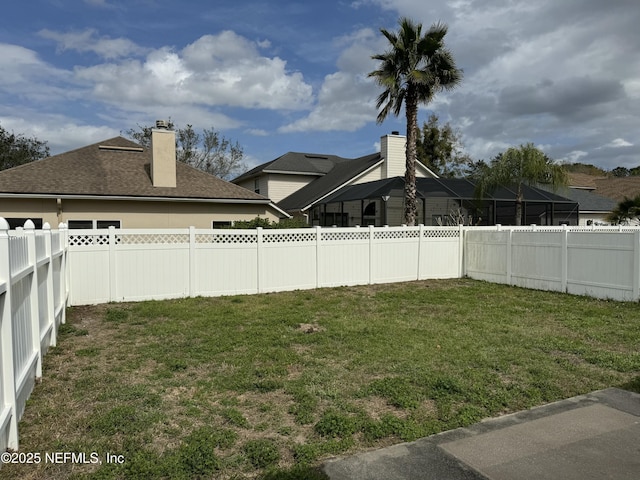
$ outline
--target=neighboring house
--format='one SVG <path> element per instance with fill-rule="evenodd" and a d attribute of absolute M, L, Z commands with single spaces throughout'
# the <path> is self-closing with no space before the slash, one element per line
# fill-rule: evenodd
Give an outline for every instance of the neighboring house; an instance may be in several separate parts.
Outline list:
<path fill-rule="evenodd" d="M 331 226 L 378 225 L 400 225 L 403 221 L 403 207 L 406 137 L 395 132 L 381 137 L 381 152 L 354 159 L 347 159 L 330 155 L 290 153 L 257 167 L 233 180 L 237 184 L 270 197 L 280 208 L 295 216 L 304 216 L 311 225 Z M 501 189 L 478 204 L 474 196 L 475 187 L 470 181 L 459 179 L 441 179 L 421 163 L 417 163 L 418 215 L 417 222 L 426 225 L 469 223 L 478 224 L 513 223 L 516 193 L 508 189 Z M 576 225 L 578 221 L 577 202 L 538 189 L 530 188 L 526 190 L 525 222 L 546 225 L 565 223 Z"/>
<path fill-rule="evenodd" d="M 609 224 L 606 217 L 618 204 L 627 198 L 633 198 L 640 194 L 640 176 L 618 177 L 593 176 L 585 174 L 569 173 L 569 179 L 570 191 L 573 192 L 573 198 L 580 202 L 581 218 L 581 225 L 586 224 L 590 221 L 594 224 Z M 583 195 L 584 200 L 579 199 L 576 195 Z M 588 192 L 587 196 L 578 192 Z"/>
<path fill-rule="evenodd" d="M 258 216 L 275 221 L 288 215 L 272 203 L 268 198 L 176 161 L 175 131 L 160 128 L 152 130 L 152 147 L 145 148 L 121 136 L 0 172 L 0 216 L 7 218 L 11 227 L 21 226 L 28 219 L 32 219 L 38 228 L 46 221 L 53 227 L 64 221 L 71 228 L 106 228 L 111 225 L 121 228 L 179 228 L 186 227 L 209 228 L 228 225 L 237 220 L 250 220 Z"/>
<path fill-rule="evenodd" d="M 613 200 L 618 204 L 626 198 L 633 198 L 640 194 L 640 176 L 616 177 L 592 176 L 584 174 L 569 173 L 569 184 L 571 188 L 591 191 L 603 197 L 609 198 Z"/>
<path fill-rule="evenodd" d="M 583 226 L 598 225 L 608 225 L 611 223 L 605 219 L 618 203 L 610 198 L 608 198 L 597 194 L 590 190 L 574 188 L 564 188 L 556 192 L 560 195 L 573 200 L 578 203 L 580 211 L 579 221 L 579 225 Z"/>
<path fill-rule="evenodd" d="M 325 198 L 342 188 L 353 185 L 400 176 L 404 176 L 406 137 L 395 132 L 381 137 L 381 152 L 353 159 L 348 159 L 332 155 L 300 153 L 290 152 L 274 160 L 258 166 L 233 180 L 234 183 L 269 197 L 281 208 L 293 216 L 304 216 L 311 225 L 335 225 L 335 215 L 331 212 L 320 211 L 317 207 Z M 418 178 L 437 178 L 436 174 L 420 163 L 417 163 L 416 174 Z"/>

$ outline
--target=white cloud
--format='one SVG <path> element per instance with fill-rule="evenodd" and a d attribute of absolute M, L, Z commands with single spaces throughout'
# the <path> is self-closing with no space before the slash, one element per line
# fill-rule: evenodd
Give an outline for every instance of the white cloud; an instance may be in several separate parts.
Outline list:
<path fill-rule="evenodd" d="M 308 108 L 312 100 L 312 87 L 304 82 L 302 74 L 287 71 L 285 61 L 277 57 L 271 58 L 260 56 L 255 44 L 232 32 L 227 31 L 214 36 L 207 34 L 178 52 L 166 47 L 152 51 L 144 60 L 127 59 L 122 61 L 77 68 L 77 77 L 91 85 L 95 96 L 101 100 L 126 109 L 138 106 L 160 105 L 171 106 L 197 104 L 203 106 L 228 106 L 246 108 L 296 110 Z"/>
<path fill-rule="evenodd" d="M 633 144 L 621 138 L 616 138 L 611 142 L 603 146 L 602 148 L 618 148 L 629 147 L 633 146 Z"/>
<path fill-rule="evenodd" d="M 557 162 L 562 163 L 570 163 L 568 164 L 579 162 L 584 157 L 588 156 L 588 152 L 579 150 L 574 150 L 569 152 L 561 158 L 557 158 Z"/>
<path fill-rule="evenodd" d="M 80 31 L 74 31 L 63 33 L 47 29 L 43 29 L 39 33 L 40 36 L 46 39 L 54 40 L 58 45 L 57 49 L 59 53 L 69 50 L 81 52 L 92 52 L 106 59 L 113 59 L 135 55 L 143 54 L 146 50 L 128 39 L 122 38 L 117 38 L 113 39 L 106 36 L 99 37 L 98 32 L 94 29 L 87 29 Z"/>
<path fill-rule="evenodd" d="M 297 120 L 278 129 L 282 133 L 309 131 L 356 131 L 368 123 L 374 122 L 377 114 L 375 106 L 375 100 L 380 91 L 371 78 L 367 78 L 367 74 L 375 68 L 375 62 L 370 58 L 377 46 L 383 48 L 380 41 L 371 29 L 362 29 L 351 34 L 336 39 L 335 44 L 344 47 L 337 61 L 338 71 L 325 77 L 317 97 L 317 102 L 308 116 Z"/>

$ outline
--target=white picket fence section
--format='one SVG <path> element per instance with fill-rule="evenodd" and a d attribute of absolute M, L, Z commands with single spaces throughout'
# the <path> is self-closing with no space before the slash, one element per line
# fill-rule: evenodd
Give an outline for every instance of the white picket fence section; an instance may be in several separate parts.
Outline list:
<path fill-rule="evenodd" d="M 33 389 L 36 378 L 42 377 L 42 358 L 50 346 L 55 346 L 58 327 L 65 322 L 65 310 L 67 303 L 68 283 L 67 254 L 68 250 L 67 231 L 62 224 L 59 231 L 52 231 L 47 223 L 42 230 L 35 230 L 32 221 L 27 221 L 25 228 L 9 231 L 8 223 L 0 217 L 0 452 L 4 452 L 7 448 L 18 449 L 18 423 L 23 414 L 26 402 Z"/>
<path fill-rule="evenodd" d="M 71 283 L 69 301 L 71 305 L 95 304 L 104 302 L 260 293 L 337 286 L 382 283 L 433 278 L 459 278 L 462 274 L 462 227 L 416 227 L 320 228 L 276 230 L 203 230 L 194 228 L 167 230 L 133 230 L 122 229 L 69 231 Z"/>
<path fill-rule="evenodd" d="M 498 226 L 489 228 L 471 228 L 465 230 L 464 255 L 464 273 L 471 278 L 541 290 L 555 291 L 621 301 L 640 301 L 640 229 L 636 227 L 545 227 L 503 228 Z"/>

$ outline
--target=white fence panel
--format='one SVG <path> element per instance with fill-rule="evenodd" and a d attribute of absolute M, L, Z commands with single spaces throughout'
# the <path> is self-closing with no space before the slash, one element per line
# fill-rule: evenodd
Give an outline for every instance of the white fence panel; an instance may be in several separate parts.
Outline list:
<path fill-rule="evenodd" d="M 74 253 L 68 256 L 69 268 L 69 301 L 70 305 L 80 305 L 106 303 L 111 300 L 110 287 L 109 236 L 105 230 L 78 229 L 69 231 L 69 250 Z"/>
<path fill-rule="evenodd" d="M 317 261 L 316 257 L 317 245 L 316 232 L 312 229 L 260 230 L 258 232 L 258 287 L 260 292 L 267 292 L 286 291 L 317 288 Z"/>
<path fill-rule="evenodd" d="M 322 229 L 318 227 L 315 232 L 320 236 L 319 241 L 317 258 L 318 278 L 318 287 L 326 287 L 360 285 L 370 283 L 370 246 L 373 233 L 373 228 L 338 228 Z"/>
<path fill-rule="evenodd" d="M 508 283 L 507 273 L 508 269 L 508 250 L 510 238 L 510 232 L 506 231 L 499 231 L 477 230 L 469 229 L 465 231 L 464 256 L 465 266 L 464 270 L 466 274 L 472 278 L 497 283 Z"/>
<path fill-rule="evenodd" d="M 47 223 L 41 231 L 35 231 L 33 222 L 28 221 L 23 229 L 9 231 L 7 222 L 0 217 L 0 451 L 18 448 L 18 423 L 23 413 L 27 401 L 34 387 L 36 378 L 42 376 L 42 356 L 50 346 L 55 345 L 58 325 L 64 321 L 64 310 L 67 298 L 66 287 L 66 255 L 68 250 L 65 233 L 55 233 L 55 239 Z"/>
<path fill-rule="evenodd" d="M 420 227 L 389 227 L 374 230 L 374 237 L 372 242 L 371 263 L 371 283 L 384 283 L 417 280 L 419 264 L 418 260 L 420 243 Z"/>
<path fill-rule="evenodd" d="M 461 268 L 462 264 L 463 230 L 459 227 L 442 227 L 438 228 L 423 228 L 421 235 L 421 240 L 419 256 L 419 274 L 418 279 L 433 279 L 460 278 L 462 274 Z"/>
<path fill-rule="evenodd" d="M 510 275 L 512 284 L 520 287 L 536 289 L 559 291 L 563 291 L 563 237 L 562 230 L 551 232 L 528 231 L 514 230 L 511 235 L 511 243 L 510 262 L 511 268 Z"/>
<path fill-rule="evenodd" d="M 111 274 L 111 301 L 133 301 L 149 299 L 165 299 L 189 296 L 189 231 L 183 229 L 170 233 L 160 230 L 145 230 L 143 234 L 139 231 L 121 230 L 115 235 L 115 229 L 110 229 L 112 235 Z"/>
<path fill-rule="evenodd" d="M 194 281 L 195 287 L 192 295 L 212 296 L 244 294 L 254 294 L 258 292 L 258 278 L 257 231 L 223 230 L 196 230 L 195 235 L 195 249 L 192 263 L 194 270 Z"/>
<path fill-rule="evenodd" d="M 567 291 L 571 293 L 599 298 L 608 298 L 627 301 L 638 300 L 638 277 L 639 273 L 638 252 L 640 248 L 639 232 L 596 232 L 573 232 L 570 236 L 568 242 L 568 268 Z"/>

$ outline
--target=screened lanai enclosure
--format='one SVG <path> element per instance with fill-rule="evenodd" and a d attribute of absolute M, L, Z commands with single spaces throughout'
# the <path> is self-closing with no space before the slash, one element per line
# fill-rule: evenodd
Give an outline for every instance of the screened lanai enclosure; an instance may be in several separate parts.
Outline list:
<path fill-rule="evenodd" d="M 429 226 L 464 225 L 514 225 L 516 212 L 516 189 L 504 187 L 478 200 L 475 195 L 475 184 L 466 179 L 452 179 L 418 178 L 416 183 L 418 203 L 418 215 L 416 223 Z M 401 176 L 377 181 L 347 186 L 335 192 L 315 205 L 310 214 L 310 224 L 323 226 L 381 226 L 386 225 L 395 226 L 403 224 L 404 180 Z M 540 188 L 524 186 L 524 201 L 522 211 L 522 225 L 578 225 L 579 214 L 578 203 Z"/>

